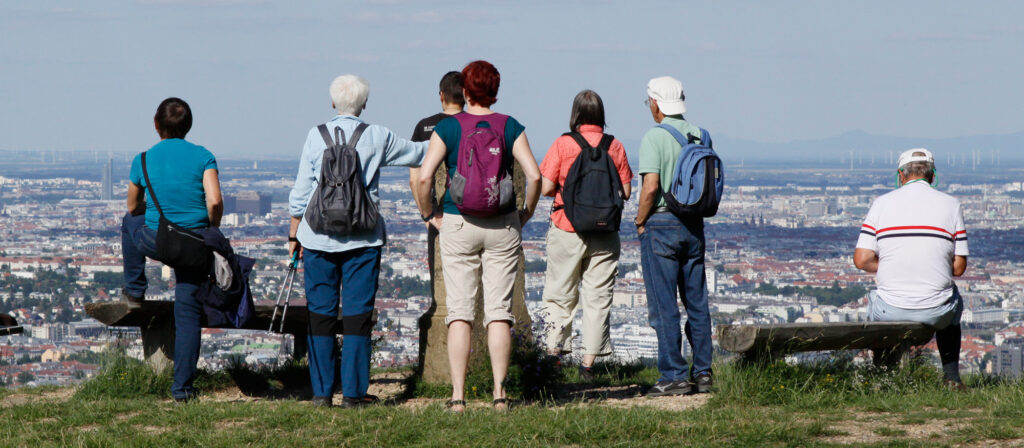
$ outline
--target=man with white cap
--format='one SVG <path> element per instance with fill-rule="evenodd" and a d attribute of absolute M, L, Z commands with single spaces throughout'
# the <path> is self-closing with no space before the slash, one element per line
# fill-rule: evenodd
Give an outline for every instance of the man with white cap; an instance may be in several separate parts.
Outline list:
<path fill-rule="evenodd" d="M 914 321 L 924 323 L 936 330 L 936 339 L 946 385 L 958 390 L 965 388 L 959 377 L 959 357 L 961 342 L 960 320 L 963 307 L 962 300 L 953 279 L 964 274 L 967 265 L 968 247 L 961 203 L 953 197 L 934 189 L 935 171 L 934 157 L 928 149 L 918 148 L 903 152 L 899 158 L 897 173 L 897 189 L 879 197 L 873 203 L 862 226 L 854 255 L 854 263 L 861 270 L 876 274 L 877 289 L 869 293 L 869 316 L 874 321 Z"/>
<path fill-rule="evenodd" d="M 670 189 L 672 173 L 682 147 L 668 130 L 656 127 L 647 132 L 641 142 L 639 153 L 639 169 L 643 182 L 635 221 L 641 245 L 641 261 L 648 302 L 649 320 L 657 335 L 659 380 L 648 392 L 649 396 L 679 395 L 710 392 L 712 385 L 711 361 L 712 357 L 711 324 L 705 280 L 705 243 L 702 217 L 680 219 L 668 210 L 662 192 Z M 690 138 L 700 141 L 701 129 L 684 119 L 685 105 L 682 84 L 674 78 L 666 76 L 649 80 L 646 103 L 655 122 L 672 126 Z M 682 354 L 681 314 L 678 303 L 680 297 L 686 310 L 685 334 L 693 353 L 692 366 L 688 369 L 687 361 Z"/>

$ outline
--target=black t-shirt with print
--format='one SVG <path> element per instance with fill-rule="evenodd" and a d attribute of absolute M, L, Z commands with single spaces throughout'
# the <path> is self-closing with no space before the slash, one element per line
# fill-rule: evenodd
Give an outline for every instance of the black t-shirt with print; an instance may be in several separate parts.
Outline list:
<path fill-rule="evenodd" d="M 443 113 L 438 113 L 419 121 L 415 128 L 410 141 L 417 142 L 428 141 L 432 135 L 434 127 L 442 120 L 450 116 Z"/>

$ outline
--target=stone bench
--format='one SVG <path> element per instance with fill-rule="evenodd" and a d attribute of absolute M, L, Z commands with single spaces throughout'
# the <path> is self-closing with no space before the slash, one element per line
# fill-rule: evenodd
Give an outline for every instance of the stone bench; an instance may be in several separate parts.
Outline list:
<path fill-rule="evenodd" d="M 742 355 L 745 361 L 762 362 L 776 359 L 790 353 L 811 351 L 872 349 L 874 365 L 896 366 L 910 347 L 925 344 L 931 340 L 934 330 L 918 322 L 857 322 L 853 323 L 805 323 L 758 325 L 718 325 L 717 332 L 719 345 L 725 350 Z"/>
<path fill-rule="evenodd" d="M 145 301 L 140 304 L 132 304 L 125 302 L 98 302 L 85 304 L 85 313 L 106 325 L 118 327 L 140 327 L 144 355 L 148 363 L 158 370 L 170 365 L 173 358 L 175 337 L 174 330 L 173 301 Z M 295 348 L 293 356 L 300 358 L 306 354 L 307 306 L 292 305 L 288 307 L 283 333 L 295 335 Z M 268 331 L 274 308 L 273 304 L 256 306 L 254 315 L 242 329 Z M 203 328 L 212 328 L 233 329 L 233 327 L 208 327 L 203 316 L 200 323 Z M 339 317 L 335 330 L 336 334 L 342 334 L 342 322 Z M 275 330 L 279 328 L 281 316 L 279 311 L 274 326 Z"/>

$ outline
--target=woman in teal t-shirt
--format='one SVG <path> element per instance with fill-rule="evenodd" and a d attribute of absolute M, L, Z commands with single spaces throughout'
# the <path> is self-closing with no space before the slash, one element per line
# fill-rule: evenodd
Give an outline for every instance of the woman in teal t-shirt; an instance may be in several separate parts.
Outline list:
<path fill-rule="evenodd" d="M 203 235 L 212 227 L 219 227 L 223 208 L 216 160 L 208 150 L 183 139 L 192 126 L 192 113 L 187 103 L 177 98 L 168 98 L 159 105 L 153 121 L 161 140 L 146 152 L 146 165 L 151 186 L 167 220 Z M 129 210 L 122 222 L 122 243 L 124 275 L 123 299 L 131 303 L 142 303 L 147 287 L 145 272 L 146 257 L 156 258 L 156 232 L 160 215 L 150 197 L 147 205 L 147 181 L 142 169 L 140 153 L 133 161 L 130 173 L 127 202 Z M 175 269 L 175 301 L 174 305 L 175 327 L 174 375 L 171 393 L 176 401 L 184 402 L 195 398 L 196 392 L 192 384 L 195 376 L 200 347 L 200 316 L 203 309 L 195 297 L 200 285 L 207 278 L 209 273 L 185 269 Z"/>
<path fill-rule="evenodd" d="M 511 302 L 521 246 L 521 228 L 532 216 L 540 194 L 540 173 L 522 126 L 514 118 L 494 113 L 490 107 L 496 100 L 500 77 L 496 67 L 485 61 L 474 61 L 462 70 L 464 95 L 468 104 L 466 111 L 443 120 L 436 126 L 419 175 L 417 193 L 423 218 L 439 229 L 442 265 L 446 290 L 445 304 L 447 311 L 448 338 L 447 342 L 453 391 L 447 407 L 454 412 L 465 411 L 464 390 L 476 296 L 483 289 L 484 324 L 487 328 L 494 384 L 494 409 L 506 410 L 508 406 L 503 383 L 508 370 L 511 344 Z M 527 181 L 524 208 L 518 211 L 513 207 L 495 216 L 479 217 L 460 214 L 449 194 L 445 194 L 441 213 L 434 214 L 430 192 L 434 174 L 443 159 L 449 168 L 449 178 L 455 169 L 464 122 L 476 122 L 478 126 L 503 127 L 505 166 L 511 166 L 513 159 L 521 166 Z"/>

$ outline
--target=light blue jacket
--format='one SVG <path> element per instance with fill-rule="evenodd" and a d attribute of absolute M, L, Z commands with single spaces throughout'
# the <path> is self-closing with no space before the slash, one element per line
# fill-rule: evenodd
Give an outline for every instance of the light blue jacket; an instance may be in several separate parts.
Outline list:
<path fill-rule="evenodd" d="M 379 206 L 378 187 L 381 166 L 399 166 L 416 167 L 421 165 L 429 142 L 412 142 L 402 138 L 383 126 L 370 124 L 355 145 L 360 158 L 364 183 L 373 202 Z M 313 127 L 308 133 L 302 152 L 295 184 L 289 196 L 290 216 L 302 217 L 320 180 L 322 156 L 326 145 L 317 128 Z M 330 236 L 314 232 L 304 220 L 300 223 L 296 236 L 304 248 L 328 252 L 343 252 L 355 249 L 383 245 L 385 237 L 384 219 L 378 219 L 377 228 L 368 232 L 343 236 Z M 341 128 L 347 141 L 357 127 L 363 121 L 357 117 L 349 115 L 337 115 L 326 124 L 333 139 L 335 128 Z"/>

